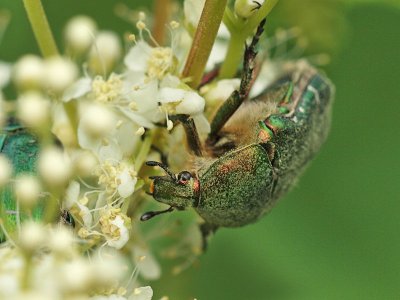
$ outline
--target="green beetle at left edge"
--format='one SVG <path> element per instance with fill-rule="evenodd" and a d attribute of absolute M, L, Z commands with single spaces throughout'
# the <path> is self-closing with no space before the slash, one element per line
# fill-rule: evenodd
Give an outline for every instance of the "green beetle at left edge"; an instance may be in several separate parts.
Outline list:
<path fill-rule="evenodd" d="M 326 139 L 331 121 L 331 107 L 333 100 L 333 87 L 329 80 L 310 65 L 302 60 L 291 64 L 272 86 L 258 96 L 242 103 L 217 134 L 207 140 L 205 148 L 205 155 L 196 158 L 192 168 L 175 175 L 163 163 L 147 162 L 151 166 L 158 165 L 166 170 L 167 176 L 154 176 L 150 191 L 155 200 L 171 206 L 168 210 L 157 212 L 148 212 L 142 216 L 142 221 L 161 213 L 175 209 L 182 210 L 192 206 L 205 221 L 201 228 L 204 236 L 220 227 L 238 227 L 254 222 L 269 211 L 277 201 L 291 188 L 310 161 L 318 151 Z"/>
<path fill-rule="evenodd" d="M 13 177 L 23 173 L 35 173 L 36 169 L 36 163 L 39 151 L 39 147 L 37 139 L 18 123 L 13 119 L 9 119 L 6 125 L 0 131 L 0 152 L 9 159 L 13 166 L 14 171 Z M 16 220 L 16 215 L 17 207 L 11 184 L 2 190 L 0 194 L 2 208 L 7 218 L 4 223 L 6 227 L 11 230 L 15 226 Z M 40 218 L 43 210 L 40 205 L 31 212 L 34 219 Z"/>

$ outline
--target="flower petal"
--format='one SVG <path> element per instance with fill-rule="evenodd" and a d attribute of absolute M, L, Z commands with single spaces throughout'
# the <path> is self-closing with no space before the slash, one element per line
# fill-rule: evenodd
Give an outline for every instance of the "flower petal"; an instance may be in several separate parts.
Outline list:
<path fill-rule="evenodd" d="M 124 221 L 121 217 L 122 216 L 116 216 L 114 220 L 110 222 L 112 224 L 116 226 L 119 230 L 119 237 L 118 239 L 112 238 L 113 239 L 108 239 L 107 242 L 108 246 L 118 249 L 120 249 L 128 242 L 129 238 L 129 232 L 127 227 L 125 226 Z"/>
<path fill-rule="evenodd" d="M 117 189 L 119 194 L 122 198 L 126 198 L 130 196 L 134 192 L 137 179 L 136 177 L 132 177 L 130 173 L 128 168 L 126 168 L 119 174 L 118 179 L 119 179 L 121 183 L 119 185 Z"/>
<path fill-rule="evenodd" d="M 147 62 L 151 53 L 152 48 L 145 42 L 143 41 L 139 41 L 135 46 L 131 48 L 126 56 L 125 55 L 124 61 L 125 65 L 132 71 L 138 71 L 145 72 L 147 69 Z"/>
<path fill-rule="evenodd" d="M 65 199 L 63 203 L 64 203 L 66 209 L 70 209 L 76 202 L 78 199 L 80 191 L 80 184 L 76 181 L 72 181 L 69 185 L 66 191 Z"/>
<path fill-rule="evenodd" d="M 185 114 L 194 115 L 200 113 L 204 111 L 205 102 L 204 98 L 199 95 L 195 92 L 189 92 L 189 91 L 185 93 L 183 101 L 179 104 L 178 104 L 176 108 L 176 112 L 179 114 Z"/>
<path fill-rule="evenodd" d="M 71 100 L 79 98 L 83 96 L 88 93 L 91 89 L 92 79 L 88 77 L 85 77 L 80 79 L 71 86 L 66 89 L 63 94 L 62 98 L 63 102 L 68 102 Z"/>

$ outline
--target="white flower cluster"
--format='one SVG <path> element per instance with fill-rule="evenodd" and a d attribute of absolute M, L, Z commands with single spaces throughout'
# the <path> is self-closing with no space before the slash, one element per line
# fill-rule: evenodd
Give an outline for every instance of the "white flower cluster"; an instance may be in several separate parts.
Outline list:
<path fill-rule="evenodd" d="M 114 299 L 142 300 L 151 299 L 153 294 L 151 287 L 140 287 L 137 279 L 154 280 L 160 277 L 160 266 L 150 250 L 151 235 L 139 229 L 138 207 L 143 203 L 146 172 L 142 167 L 158 140 L 172 140 L 172 147 L 182 148 L 181 136 L 175 127 L 173 115 L 191 115 L 200 134 L 207 134 L 210 129 L 206 116 L 239 86 L 239 79 L 217 80 L 198 91 L 191 88 L 187 83 L 191 79 L 180 77 L 188 50 L 185 40 L 190 39 L 190 31 L 196 27 L 203 3 L 187 0 L 185 4 L 187 31 L 175 21 L 170 23 L 172 41 L 170 46 L 160 46 L 155 42 L 147 28 L 145 14 L 139 14 L 137 25 L 139 35 L 130 35 L 131 48 L 123 56 L 119 38 L 114 32 L 99 31 L 95 22 L 86 16 L 75 16 L 65 27 L 66 56 L 44 58 L 34 55 L 25 55 L 13 65 L 0 62 L 0 125 L 5 128 L 3 137 L 14 129 L 8 129 L 7 115 L 12 110 L 23 128 L 28 128 L 33 141 L 38 141 L 39 155 L 34 171 L 28 174 L 14 170 L 9 158 L 0 153 L 0 193 L 11 185 L 14 192 L 15 207 L 0 210 L 0 229 L 8 241 L 0 245 L 0 298 L 15 299 Z M 200 252 L 201 237 L 193 218 L 185 237 L 173 247 L 162 251 L 165 257 L 184 260 L 174 271 L 181 271 L 188 267 Z M 19 91 L 16 101 L 6 103 L 2 90 L 11 81 Z M 224 56 L 226 45 L 217 44 L 209 63 Z M 155 236 L 167 233 L 168 226 L 164 226 Z M 70 228 L 54 225 L 56 219 Z M 5 220 L 14 220 L 8 225 Z M 171 163 L 179 164 L 172 158 Z M 128 279 L 131 273 L 134 280 Z"/>
<path fill-rule="evenodd" d="M 0 248 L 0 299 L 7 299 L 102 299 L 151 300 L 153 293 L 149 286 L 138 287 L 136 282 L 129 279 L 129 270 L 126 266 L 126 261 L 117 251 L 102 252 L 98 251 L 85 258 L 79 254 L 79 248 L 71 231 L 64 227 L 59 226 L 51 228 L 45 227 L 35 222 L 24 222 L 18 240 L 14 241 L 18 248 L 3 244 Z"/>

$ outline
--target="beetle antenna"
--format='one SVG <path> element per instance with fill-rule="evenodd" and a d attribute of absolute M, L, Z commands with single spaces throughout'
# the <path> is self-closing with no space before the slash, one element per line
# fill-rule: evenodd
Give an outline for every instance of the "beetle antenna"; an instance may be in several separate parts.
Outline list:
<path fill-rule="evenodd" d="M 151 166 L 157 166 L 161 168 L 175 181 L 177 180 L 176 175 L 164 164 L 160 162 L 154 161 L 148 161 L 147 160 L 146 165 Z"/>
<path fill-rule="evenodd" d="M 171 212 L 175 209 L 171 206 L 169 208 L 164 210 L 158 211 L 150 211 L 143 214 L 140 218 L 141 221 L 146 221 L 158 215 L 169 212 Z"/>

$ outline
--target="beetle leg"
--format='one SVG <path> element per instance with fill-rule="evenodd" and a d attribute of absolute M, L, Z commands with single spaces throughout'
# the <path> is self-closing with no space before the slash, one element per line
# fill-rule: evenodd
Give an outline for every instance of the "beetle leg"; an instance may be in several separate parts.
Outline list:
<path fill-rule="evenodd" d="M 208 239 L 210 236 L 210 235 L 215 233 L 218 228 L 219 227 L 206 222 L 199 225 L 199 226 L 202 236 L 202 249 L 204 253 L 207 249 L 208 245 Z"/>
<path fill-rule="evenodd" d="M 168 167 L 169 167 L 168 161 L 168 157 L 157 147 L 153 145 L 152 144 L 151 149 L 156 152 L 160 155 L 160 157 L 162 164 Z"/>
<path fill-rule="evenodd" d="M 179 115 L 171 116 L 171 119 L 175 119 L 182 123 L 182 124 L 184 128 L 189 148 L 196 156 L 202 156 L 202 147 L 198 133 L 194 122 L 193 118 L 188 115 L 180 114 L 182 115 Z"/>
<path fill-rule="evenodd" d="M 266 19 L 263 19 L 259 25 L 250 45 L 245 44 L 245 49 L 243 63 L 243 68 L 239 90 L 235 90 L 225 102 L 221 106 L 216 113 L 211 123 L 211 131 L 209 134 L 207 141 L 208 144 L 213 144 L 217 137 L 218 133 L 243 102 L 247 98 L 251 88 L 253 75 L 253 71 L 255 67 L 255 60 L 257 52 L 255 48 L 259 41 L 260 37 L 264 30 Z"/>

